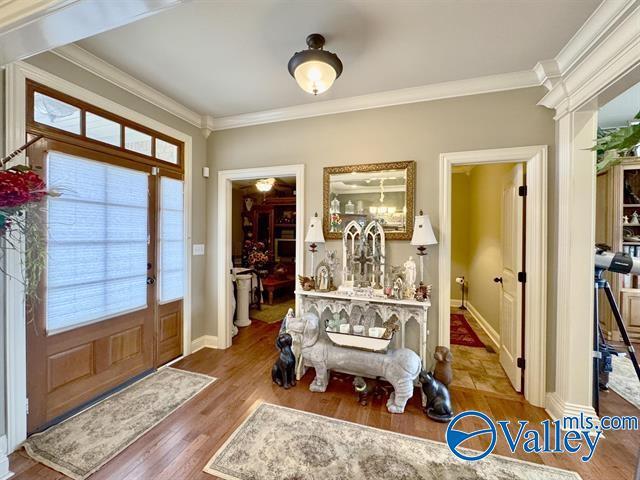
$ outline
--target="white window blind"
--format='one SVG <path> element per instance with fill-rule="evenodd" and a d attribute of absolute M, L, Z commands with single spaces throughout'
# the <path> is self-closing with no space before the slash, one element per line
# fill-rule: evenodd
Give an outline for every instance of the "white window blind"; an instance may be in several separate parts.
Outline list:
<path fill-rule="evenodd" d="M 148 225 L 148 177 L 145 173 L 51 151 L 48 156 L 48 185 L 60 191 L 62 196 L 48 199 L 48 255 L 46 303 L 47 331 L 53 333 L 147 307 L 147 290 L 146 281 Z"/>
<path fill-rule="evenodd" d="M 183 181 L 161 176 L 160 189 L 160 230 L 159 234 L 160 256 L 159 276 L 160 302 L 165 303 L 183 298 L 184 292 L 184 233 L 183 218 L 184 214 L 183 199 Z"/>

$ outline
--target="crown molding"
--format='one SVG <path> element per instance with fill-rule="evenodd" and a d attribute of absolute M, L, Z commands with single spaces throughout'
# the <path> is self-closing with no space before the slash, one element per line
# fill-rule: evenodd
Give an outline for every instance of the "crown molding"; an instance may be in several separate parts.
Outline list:
<path fill-rule="evenodd" d="M 555 58 L 560 72 L 563 75 L 575 65 L 585 53 L 589 51 L 615 23 L 621 19 L 623 15 L 637 3 L 637 0 L 603 0 L 585 22 L 561 50 Z"/>
<path fill-rule="evenodd" d="M 216 118 L 209 117 L 207 127 L 214 131 L 320 116 L 370 109 L 457 97 L 539 86 L 539 82 L 535 73 L 529 70 L 433 84 L 422 86 L 312 103 L 270 110 Z"/>
<path fill-rule="evenodd" d="M 199 128 L 203 127 L 203 119 L 202 115 L 188 108 L 171 98 L 89 52 L 77 45 L 71 44 L 51 50 L 52 52 L 62 58 L 121 88 L 183 120 Z"/>
<path fill-rule="evenodd" d="M 540 105 L 556 110 L 557 117 L 578 109 L 602 90 L 640 64 L 640 28 L 640 0 L 634 0 L 631 5 L 632 9 L 627 8 L 624 12 L 624 17 L 612 17 L 609 26 L 596 44 L 592 45 L 587 53 L 580 58 L 567 73 L 562 73 L 561 77 L 555 81 L 548 92 L 540 101 Z"/>

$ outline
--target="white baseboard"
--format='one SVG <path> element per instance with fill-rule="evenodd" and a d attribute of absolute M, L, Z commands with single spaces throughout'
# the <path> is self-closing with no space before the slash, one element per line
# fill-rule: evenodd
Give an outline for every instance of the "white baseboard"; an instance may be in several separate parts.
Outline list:
<path fill-rule="evenodd" d="M 568 416 L 573 417 L 577 417 L 582 414 L 586 417 L 593 417 L 598 422 L 598 417 L 594 409 L 591 405 L 579 405 L 563 401 L 556 392 L 547 392 L 545 400 L 545 409 L 548 415 L 554 420 L 561 419 Z"/>
<path fill-rule="evenodd" d="M 211 348 L 218 349 L 218 336 L 204 335 L 192 341 L 191 348 L 191 353 L 194 353 L 203 348 Z"/>
<path fill-rule="evenodd" d="M 459 308 L 462 304 L 462 303 L 461 299 L 457 299 L 451 298 L 450 301 L 450 307 L 453 308 Z"/>
<path fill-rule="evenodd" d="M 8 479 L 14 475 L 9 469 L 9 462 L 7 454 L 7 439 L 5 435 L 1 435 L 0 438 L 0 480 L 4 480 Z"/>

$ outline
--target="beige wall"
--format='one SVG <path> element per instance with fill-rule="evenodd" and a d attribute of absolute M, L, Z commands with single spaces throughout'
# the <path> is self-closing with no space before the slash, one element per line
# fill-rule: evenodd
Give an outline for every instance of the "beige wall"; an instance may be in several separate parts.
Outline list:
<path fill-rule="evenodd" d="M 456 277 L 461 276 L 468 278 L 470 217 L 469 212 L 469 195 L 470 177 L 465 173 L 457 173 L 452 175 L 451 228 L 452 233 L 451 240 L 451 280 L 450 284 L 451 298 L 461 300 L 461 290 L 459 285 L 455 281 Z"/>
<path fill-rule="evenodd" d="M 208 141 L 208 158 L 213 177 L 207 184 L 209 252 L 215 246 L 217 194 L 216 171 L 231 169 L 276 165 L 305 164 L 305 226 L 311 214 L 322 211 L 322 169 L 326 166 L 333 166 L 406 160 L 417 160 L 416 208 L 430 215 L 438 236 L 439 153 L 446 152 L 531 145 L 554 145 L 554 124 L 552 111 L 535 105 L 545 92 L 541 87 L 510 91 L 383 108 L 213 132 Z M 433 305 L 429 317 L 432 346 L 437 336 L 437 247 L 431 247 L 425 264 L 427 282 L 434 283 Z M 416 250 L 406 241 L 389 241 L 388 246 L 388 263 L 396 265 L 404 262 Z M 215 276 L 218 265 L 215 255 L 209 255 L 207 271 L 207 307 L 214 313 L 216 304 Z M 328 248 L 340 248 L 339 240 L 327 243 Z M 207 333 L 215 336 L 216 328 L 212 327 Z"/>
<path fill-rule="evenodd" d="M 147 116 L 178 130 L 192 137 L 193 141 L 193 154 L 192 169 L 193 173 L 192 192 L 192 243 L 206 243 L 206 188 L 205 179 L 201 176 L 202 167 L 207 165 L 206 141 L 200 129 L 135 96 L 51 53 L 44 53 L 26 60 L 31 64 Z M 192 260 L 192 338 L 196 338 L 210 332 L 213 321 L 205 315 L 204 301 L 205 297 L 204 285 L 206 256 L 194 256 Z"/>
<path fill-rule="evenodd" d="M 486 321 L 500 334 L 500 313 L 501 291 L 500 286 L 493 281 L 494 277 L 501 275 L 502 269 L 502 195 L 503 187 L 510 179 L 510 172 L 515 164 L 501 164 L 480 166 L 473 168 L 469 176 L 468 203 L 469 232 L 468 237 L 468 257 L 467 272 L 469 301 Z"/>

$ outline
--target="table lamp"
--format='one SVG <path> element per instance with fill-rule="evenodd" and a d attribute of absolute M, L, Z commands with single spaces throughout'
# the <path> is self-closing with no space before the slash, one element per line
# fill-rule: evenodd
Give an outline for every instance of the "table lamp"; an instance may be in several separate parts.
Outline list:
<path fill-rule="evenodd" d="M 314 216 L 311 218 L 309 226 L 307 232 L 305 242 L 310 244 L 309 246 L 311 254 L 311 277 L 314 278 L 315 276 L 315 254 L 317 250 L 317 244 L 321 244 L 325 242 L 323 234 L 322 222 L 316 211 Z"/>
<path fill-rule="evenodd" d="M 415 295 L 424 297 L 427 289 L 424 284 L 424 257 L 426 254 L 426 245 L 433 245 L 438 243 L 435 237 L 431 223 L 428 215 L 424 215 L 422 210 L 420 210 L 420 214 L 415 217 L 414 229 L 411 244 L 418 247 L 418 256 L 420 260 L 420 284 Z"/>

